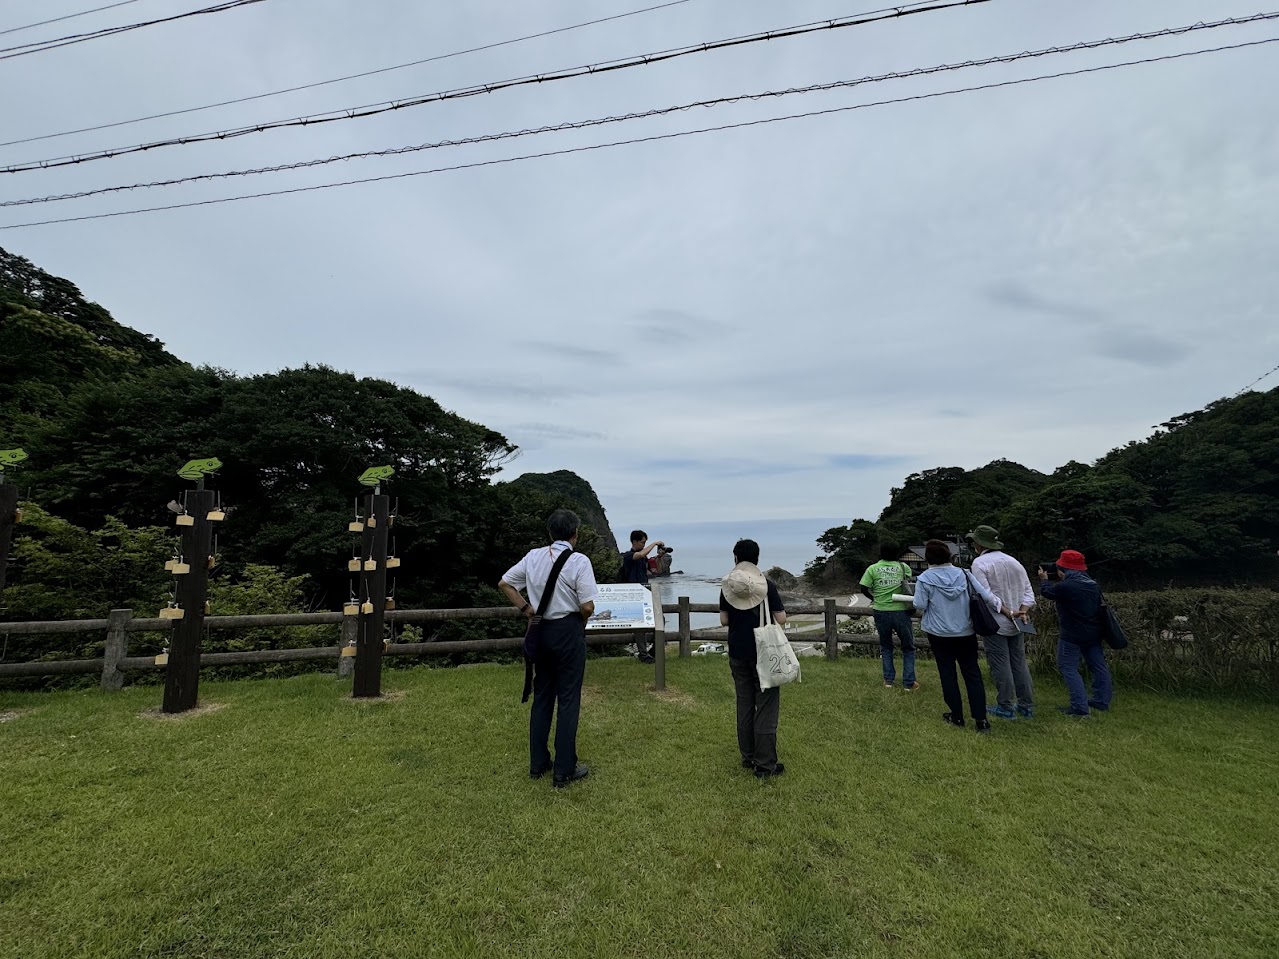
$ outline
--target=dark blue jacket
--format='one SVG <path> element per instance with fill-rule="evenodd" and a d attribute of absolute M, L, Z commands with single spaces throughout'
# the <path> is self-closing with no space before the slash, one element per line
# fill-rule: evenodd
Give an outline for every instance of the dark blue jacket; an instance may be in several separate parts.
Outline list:
<path fill-rule="evenodd" d="M 1041 584 L 1042 595 L 1055 602 L 1059 620 L 1059 634 L 1061 639 L 1080 646 L 1096 645 L 1101 642 L 1098 624 L 1102 599 L 1100 587 L 1086 573 L 1073 570 L 1060 570 L 1063 578 L 1059 581 L 1047 581 Z"/>

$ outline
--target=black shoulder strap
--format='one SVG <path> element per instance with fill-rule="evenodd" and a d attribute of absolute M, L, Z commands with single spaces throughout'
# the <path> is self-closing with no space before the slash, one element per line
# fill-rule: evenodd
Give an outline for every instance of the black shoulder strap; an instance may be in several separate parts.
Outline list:
<path fill-rule="evenodd" d="M 569 557 L 573 552 L 571 547 L 563 551 L 555 560 L 537 608 L 536 615 L 540 617 L 545 615 L 556 584 L 561 572 Z"/>

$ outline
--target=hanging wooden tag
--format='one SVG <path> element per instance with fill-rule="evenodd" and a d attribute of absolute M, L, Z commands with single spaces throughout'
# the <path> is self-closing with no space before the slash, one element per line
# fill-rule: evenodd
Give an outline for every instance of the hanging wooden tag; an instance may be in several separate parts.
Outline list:
<path fill-rule="evenodd" d="M 17 508 L 14 513 L 14 524 L 23 522 L 23 511 L 21 508 Z"/>
<path fill-rule="evenodd" d="M 357 616 L 360 610 L 360 606 L 358 602 L 348 602 L 344 604 L 343 613 L 348 616 Z"/>
<path fill-rule="evenodd" d="M 373 559 L 364 560 L 363 567 L 364 571 L 373 571 L 377 569 L 377 561 Z"/>
<path fill-rule="evenodd" d="M 368 528 L 375 528 L 377 524 L 376 516 L 371 516 L 366 520 Z"/>
<path fill-rule="evenodd" d="M 353 558 L 348 561 L 348 570 L 352 572 L 358 572 L 361 570 L 362 566 L 361 560 L 357 558 Z"/>
<path fill-rule="evenodd" d="M 370 601 L 365 601 L 360 608 L 361 612 L 367 615 L 372 614 L 374 610 L 374 604 Z"/>
<path fill-rule="evenodd" d="M 392 569 L 400 567 L 402 561 L 397 557 L 388 557 L 386 563 L 387 569 Z"/>
<path fill-rule="evenodd" d="M 395 513 L 388 516 L 388 526 L 393 526 L 395 523 L 396 517 Z"/>
<path fill-rule="evenodd" d="M 193 526 L 195 521 L 193 516 L 189 514 L 181 514 L 176 517 L 175 522 L 177 526 Z"/>
<path fill-rule="evenodd" d="M 356 648 L 353 646 L 346 646 L 341 649 L 340 657 L 352 657 L 356 656 Z"/>
<path fill-rule="evenodd" d="M 184 575 L 190 573 L 190 564 L 183 562 L 175 561 L 171 569 L 172 575 Z"/>
<path fill-rule="evenodd" d="M 212 570 L 217 566 L 220 560 L 219 556 L 213 555 L 208 556 L 208 569 Z"/>
<path fill-rule="evenodd" d="M 204 613 L 207 617 L 211 612 L 211 605 L 207 600 L 204 605 Z"/>
<path fill-rule="evenodd" d="M 348 524 L 348 532 L 362 532 L 364 529 L 364 524 L 359 521 L 353 521 Z"/>
<path fill-rule="evenodd" d="M 159 619 L 176 620 L 184 618 L 184 610 L 178 607 L 167 607 L 159 611 Z"/>
<path fill-rule="evenodd" d="M 385 604 L 385 610 L 393 610 L 396 608 L 395 601 L 392 597 L 388 597 Z"/>
<path fill-rule="evenodd" d="M 175 567 L 178 563 L 178 559 L 171 559 L 166 561 L 164 565 L 164 571 L 172 572 Z"/>
<path fill-rule="evenodd" d="M 162 666 L 167 665 L 169 658 L 169 654 L 165 653 L 161 653 L 155 657 L 154 664 L 158 666 Z"/>
<path fill-rule="evenodd" d="M 217 509 L 219 510 L 210 511 L 207 515 L 207 520 L 213 522 L 225 521 L 225 510 Z"/>

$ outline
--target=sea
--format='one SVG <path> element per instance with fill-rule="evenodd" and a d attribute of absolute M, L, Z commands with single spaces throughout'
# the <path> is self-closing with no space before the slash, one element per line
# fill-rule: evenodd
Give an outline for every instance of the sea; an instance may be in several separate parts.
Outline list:
<path fill-rule="evenodd" d="M 828 529 L 847 524 L 848 520 L 839 518 L 806 518 L 659 524 L 654 523 L 644 527 L 650 540 L 659 539 L 672 549 L 672 576 L 653 580 L 650 585 L 660 588 L 663 603 L 672 603 L 682 596 L 688 596 L 692 603 L 718 603 L 721 578 L 734 567 L 732 548 L 740 538 L 754 539 L 760 546 L 760 567 L 765 570 L 777 566 L 799 577 L 809 562 L 823 554 L 815 539 Z M 691 617 L 692 629 L 718 626 L 718 614 L 694 613 Z M 620 548 L 624 548 L 630 533 L 629 529 L 613 531 Z"/>

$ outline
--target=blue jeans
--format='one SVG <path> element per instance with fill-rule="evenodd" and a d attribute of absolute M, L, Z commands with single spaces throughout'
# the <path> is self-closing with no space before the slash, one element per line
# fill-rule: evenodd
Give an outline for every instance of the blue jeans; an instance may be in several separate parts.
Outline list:
<path fill-rule="evenodd" d="M 1059 639 L 1057 649 L 1057 663 L 1068 690 L 1070 701 L 1070 712 L 1086 716 L 1091 701 L 1101 708 L 1109 708 L 1113 694 L 1111 675 L 1105 661 L 1104 649 L 1099 642 L 1083 646 Z M 1091 674 L 1092 698 L 1088 697 L 1083 679 L 1079 670 L 1081 659 L 1087 666 Z"/>
<path fill-rule="evenodd" d="M 910 687 L 916 682 L 915 646 L 913 624 L 908 611 L 881 611 L 875 610 L 873 617 L 880 641 L 884 683 L 895 683 L 895 676 L 893 634 L 896 633 L 901 642 L 903 666 L 903 686 Z"/>

